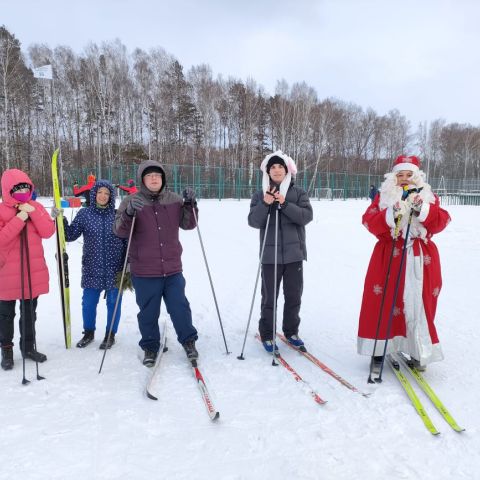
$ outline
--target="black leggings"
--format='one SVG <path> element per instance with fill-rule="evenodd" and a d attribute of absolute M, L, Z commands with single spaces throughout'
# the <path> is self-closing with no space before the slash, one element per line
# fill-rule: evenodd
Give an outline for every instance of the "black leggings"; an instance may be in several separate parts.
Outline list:
<path fill-rule="evenodd" d="M 15 309 L 16 300 L 0 300 L 0 345 L 3 347 L 13 345 Z M 31 300 L 25 300 L 25 338 L 22 337 L 24 320 L 22 315 L 21 302 L 20 303 L 20 312 L 19 329 L 21 338 L 20 341 L 20 346 L 23 351 L 23 341 L 25 341 L 25 349 L 27 352 L 32 350 L 34 345 L 34 323 L 36 319 L 36 310 L 38 297 Z"/>

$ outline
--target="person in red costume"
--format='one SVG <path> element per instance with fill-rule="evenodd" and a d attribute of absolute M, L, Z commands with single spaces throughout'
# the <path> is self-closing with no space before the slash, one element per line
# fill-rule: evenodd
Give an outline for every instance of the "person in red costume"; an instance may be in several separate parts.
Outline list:
<path fill-rule="evenodd" d="M 79 187 L 78 183 L 76 182 L 73 187 L 73 192 L 75 197 L 83 196 L 85 199 L 85 204 L 87 207 L 90 206 L 90 191 L 95 184 L 96 178 L 94 174 L 90 173 L 87 178 L 87 184 L 83 186 Z"/>
<path fill-rule="evenodd" d="M 35 329 L 36 311 L 38 296 L 49 292 L 49 275 L 44 256 L 42 240 L 51 237 L 55 231 L 55 224 L 42 205 L 31 199 L 35 187 L 27 174 L 17 169 L 4 170 L 1 180 L 2 196 L 3 200 L 0 204 L 0 343 L 2 354 L 1 366 L 5 371 L 14 367 L 13 346 L 15 308 L 16 300 L 24 300 L 24 308 L 20 310 L 20 348 L 24 357 L 43 363 L 48 357 L 36 350 Z"/>
<path fill-rule="evenodd" d="M 129 195 L 131 195 L 138 192 L 138 190 L 133 179 L 129 179 L 127 182 L 127 186 L 120 185 L 116 185 L 119 189 L 125 192 Z"/>
<path fill-rule="evenodd" d="M 383 356 L 390 313 L 393 312 L 387 352 L 402 352 L 410 356 L 415 366 L 423 371 L 428 363 L 443 360 L 443 355 L 434 322 L 438 298 L 442 287 L 441 265 L 438 250 L 431 237 L 443 230 L 450 221 L 450 216 L 440 205 L 439 199 L 426 181 L 418 157 L 401 155 L 395 160 L 392 172 L 386 174 L 379 192 L 362 217 L 363 226 L 377 238 L 367 271 L 359 320 L 357 347 L 358 354 L 372 356 L 372 371 L 378 370 Z M 400 267 L 410 213 L 413 210 L 401 273 Z M 396 279 L 400 278 L 396 300 L 392 310 Z M 389 281 L 385 286 L 390 258 L 391 262 Z M 379 324 L 380 309 L 383 297 L 384 303 Z M 398 238 L 394 241 L 397 223 Z"/>

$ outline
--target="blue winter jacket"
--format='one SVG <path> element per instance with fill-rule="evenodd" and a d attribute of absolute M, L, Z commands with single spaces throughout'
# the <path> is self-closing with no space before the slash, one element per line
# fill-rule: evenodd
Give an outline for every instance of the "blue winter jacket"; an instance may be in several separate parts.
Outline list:
<path fill-rule="evenodd" d="M 115 191 L 113 185 L 105 180 L 98 180 L 90 191 L 90 206 L 79 210 L 70 226 L 64 216 L 65 234 L 67 242 L 75 241 L 83 234 L 84 242 L 82 260 L 82 279 L 81 288 L 109 289 L 116 288 L 116 273 L 122 270 L 126 249 L 126 240 L 117 237 L 113 232 L 113 226 L 115 219 Z M 96 206 L 96 195 L 99 187 L 107 187 L 110 192 L 110 198 L 106 208 L 100 208 Z"/>

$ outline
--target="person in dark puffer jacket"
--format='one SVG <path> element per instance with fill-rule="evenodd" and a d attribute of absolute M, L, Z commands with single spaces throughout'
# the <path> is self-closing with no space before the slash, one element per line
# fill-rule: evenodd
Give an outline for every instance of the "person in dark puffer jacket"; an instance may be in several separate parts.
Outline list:
<path fill-rule="evenodd" d="M 65 234 L 67 242 L 75 241 L 83 234 L 84 242 L 82 260 L 82 274 L 81 287 L 83 288 L 82 307 L 84 334 L 83 338 L 77 343 L 77 347 L 83 348 L 93 341 L 96 325 L 96 309 L 101 293 L 105 291 L 107 307 L 107 321 L 105 338 L 100 346 L 101 349 L 110 348 L 114 344 L 121 313 L 121 299 L 120 297 L 110 339 L 107 338 L 113 316 L 113 312 L 119 290 L 116 283 L 117 274 L 122 270 L 126 249 L 126 241 L 116 236 L 112 230 L 115 219 L 115 190 L 112 184 L 105 180 L 98 180 L 90 191 L 90 206 L 80 210 L 70 226 L 64 216 Z"/>
<path fill-rule="evenodd" d="M 272 353 L 274 348 L 273 335 L 275 252 L 275 209 L 278 209 L 277 270 L 277 298 L 279 291 L 279 287 L 282 280 L 284 294 L 283 331 L 289 343 L 296 348 L 305 350 L 304 342 L 297 336 L 300 320 L 299 314 L 303 287 L 303 261 L 307 259 L 305 227 L 313 218 L 313 210 L 306 192 L 293 184 L 292 177 L 297 172 L 295 162 L 288 156 L 279 150 L 265 157 L 260 167 L 263 172 L 262 190 L 256 192 L 252 197 L 248 219 L 249 226 L 260 229 L 260 248 L 263 242 L 269 211 L 271 215 L 266 238 L 265 247 L 262 259 L 262 288 L 261 317 L 259 323 L 259 331 L 265 351 Z"/>
<path fill-rule="evenodd" d="M 139 191 L 123 200 L 117 212 L 114 232 L 124 238 L 128 238 L 135 218 L 129 254 L 130 268 L 137 304 L 140 310 L 138 314 L 139 329 L 142 337 L 139 344 L 144 352 L 143 364 L 149 368 L 155 364 L 160 344 L 160 334 L 158 322 L 161 303 L 163 298 L 177 335 L 177 339 L 183 346 L 189 360 L 196 361 L 198 354 L 194 344 L 197 339 L 197 331 L 192 323 L 192 315 L 189 303 L 185 295 L 185 280 L 183 276 L 181 259 L 182 249 L 179 239 L 179 229 L 190 230 L 196 227 L 194 211 L 198 212 L 193 189 L 186 189 L 183 193 L 183 197 L 166 189 L 165 171 L 159 162 L 148 160 L 140 164 L 137 172 Z"/>

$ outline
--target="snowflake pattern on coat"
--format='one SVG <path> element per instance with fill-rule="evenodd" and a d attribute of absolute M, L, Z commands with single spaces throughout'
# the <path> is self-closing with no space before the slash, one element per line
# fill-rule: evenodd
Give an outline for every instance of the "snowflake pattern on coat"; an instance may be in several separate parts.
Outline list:
<path fill-rule="evenodd" d="M 113 185 L 105 180 L 98 180 L 90 191 L 90 206 L 79 210 L 70 226 L 64 216 L 65 234 L 67 242 L 75 241 L 83 234 L 84 242 L 82 260 L 82 275 L 81 288 L 109 289 L 116 288 L 116 274 L 122 270 L 125 254 L 127 241 L 116 236 L 113 232 L 113 226 L 115 219 L 115 191 Z M 110 192 L 110 199 L 105 209 L 96 206 L 96 195 L 99 187 L 107 187 Z"/>

